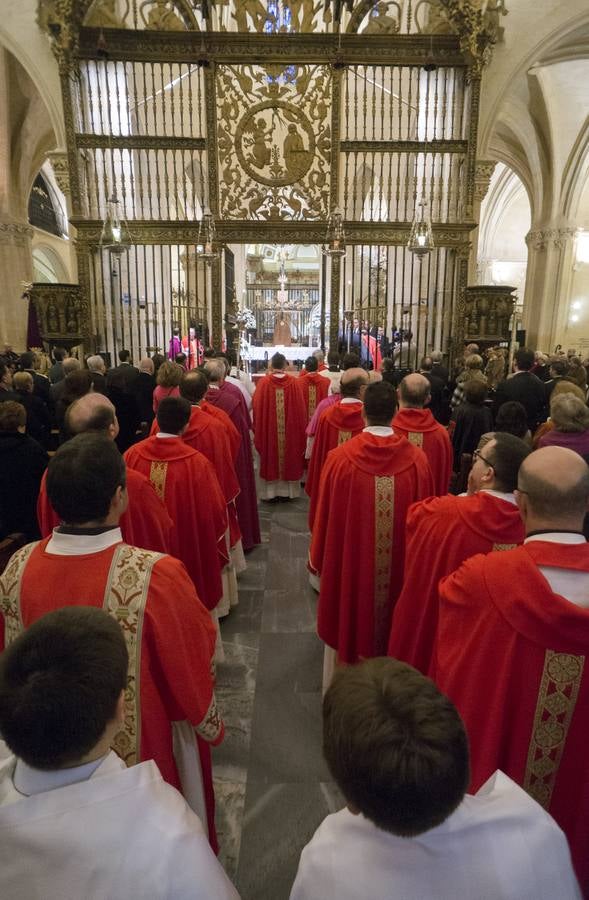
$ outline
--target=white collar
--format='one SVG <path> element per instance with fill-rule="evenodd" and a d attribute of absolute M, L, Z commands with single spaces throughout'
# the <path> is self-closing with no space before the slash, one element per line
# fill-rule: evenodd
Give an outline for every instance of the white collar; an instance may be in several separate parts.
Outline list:
<path fill-rule="evenodd" d="M 157 438 L 165 439 L 172 438 L 176 438 L 179 436 L 178 435 L 170 433 L 161 432 L 157 432 L 156 435 Z"/>
<path fill-rule="evenodd" d="M 89 763 L 69 768 L 48 771 L 36 769 L 28 765 L 21 759 L 17 758 L 13 779 L 13 784 L 18 793 L 28 797 L 50 791 L 76 783 L 88 780 L 105 761 L 109 755 L 110 750 L 107 754 Z"/>
<path fill-rule="evenodd" d="M 272 372 L 273 375 L 278 378 L 284 378 L 286 377 L 286 373 L 285 372 L 275 371 L 277 372 Z"/>
<path fill-rule="evenodd" d="M 362 401 L 357 398 L 348 397 L 344 397 L 340 401 L 342 405 L 344 404 L 348 404 L 357 403 L 362 404 Z"/>
<path fill-rule="evenodd" d="M 214 384 L 210 383 L 209 385 L 209 389 L 216 390 L 220 390 L 220 386 L 218 384 Z"/>
<path fill-rule="evenodd" d="M 586 539 L 583 535 L 569 532 L 547 532 L 540 534 L 535 534 L 530 536 L 525 539 L 524 543 L 539 541 L 574 545 L 586 543 Z"/>
<path fill-rule="evenodd" d="M 46 552 L 54 555 L 65 556 L 71 556 L 82 555 L 100 552 L 123 541 L 121 529 L 117 527 L 96 535 L 74 534 L 67 534 L 61 533 L 54 529 L 51 537 L 46 547 Z"/>
<path fill-rule="evenodd" d="M 480 493 L 488 493 L 493 496 L 506 502 L 516 505 L 515 497 L 513 493 L 497 491 L 492 489 L 481 489 Z"/>
<path fill-rule="evenodd" d="M 393 428 L 389 426 L 368 426 L 363 429 L 363 432 L 371 434 L 376 436 L 383 437 L 391 437 L 394 433 Z"/>

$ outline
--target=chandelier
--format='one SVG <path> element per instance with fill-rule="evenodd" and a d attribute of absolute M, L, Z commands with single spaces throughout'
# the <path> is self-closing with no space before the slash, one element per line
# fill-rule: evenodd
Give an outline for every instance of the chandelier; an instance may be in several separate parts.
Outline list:
<path fill-rule="evenodd" d="M 421 260 L 430 252 L 434 249 L 434 243 L 431 222 L 428 211 L 428 204 L 424 195 L 418 203 L 411 229 L 407 248 Z"/>
<path fill-rule="evenodd" d="M 107 204 L 107 210 L 102 229 L 100 240 L 100 246 L 109 251 L 111 255 L 120 258 L 129 247 L 128 234 L 128 228 L 124 222 L 120 209 L 119 202 L 115 188 Z"/>
<path fill-rule="evenodd" d="M 209 267 L 219 255 L 219 250 L 216 241 L 216 233 L 214 219 L 209 207 L 205 207 L 202 218 L 199 224 L 196 251 L 197 256 L 205 262 Z"/>
<path fill-rule="evenodd" d="M 341 210 L 336 207 L 329 215 L 326 237 L 326 243 L 322 248 L 323 253 L 333 258 L 339 258 L 345 255 L 346 251 L 345 246 L 345 232 L 343 222 L 343 216 Z"/>

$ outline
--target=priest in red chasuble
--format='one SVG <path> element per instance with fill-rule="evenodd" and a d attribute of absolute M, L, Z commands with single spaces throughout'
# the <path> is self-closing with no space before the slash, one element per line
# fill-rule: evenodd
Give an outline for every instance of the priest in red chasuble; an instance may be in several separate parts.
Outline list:
<path fill-rule="evenodd" d="M 319 374 L 318 367 L 318 359 L 314 356 L 310 356 L 305 362 L 305 368 L 298 380 L 298 384 L 304 399 L 307 416 L 307 424 L 309 423 L 315 412 L 319 403 L 327 397 L 330 384 L 328 379 Z"/>
<path fill-rule="evenodd" d="M 265 377 L 258 382 L 253 398 L 254 443 L 260 457 L 260 499 L 269 500 L 282 497 L 293 499 L 299 496 L 303 466 L 305 443 L 306 413 L 303 398 L 295 379 L 286 373 L 286 359 L 281 353 L 275 353 L 271 360 L 271 368 Z"/>
<path fill-rule="evenodd" d="M 240 437 L 240 445 L 235 463 L 235 467 L 240 489 L 236 502 L 237 516 L 242 536 L 243 550 L 248 551 L 261 542 L 253 459 L 250 435 L 250 418 L 242 392 L 238 388 L 226 381 L 227 368 L 224 359 L 207 359 L 205 368 L 209 381 L 209 388 L 205 396 L 207 405 L 216 410 L 225 412 L 237 430 Z"/>
<path fill-rule="evenodd" d="M 391 384 L 381 382 L 370 385 L 365 391 L 364 406 L 367 426 L 363 432 L 330 452 L 323 470 L 310 552 L 310 566 L 321 575 L 318 614 L 318 635 L 342 663 L 353 663 L 361 658 L 381 655 L 386 651 L 392 608 L 402 586 L 406 515 L 409 505 L 432 494 L 432 477 L 425 455 L 402 436 L 394 434 L 391 426 L 396 404 L 395 390 Z"/>
<path fill-rule="evenodd" d="M 124 541 L 134 546 L 158 552 L 170 552 L 173 524 L 164 505 L 155 492 L 148 478 L 131 469 L 127 473 L 127 484 L 128 505 L 119 522 Z M 68 406 L 65 422 L 67 432 L 72 435 L 89 432 L 106 436 L 114 440 L 118 434 L 119 428 L 114 406 L 106 396 L 92 391 Z M 51 505 L 47 494 L 45 473 L 43 477 L 37 504 L 37 515 L 42 536 L 47 537 L 60 523 L 59 517 Z"/>
<path fill-rule="evenodd" d="M 172 553 L 183 562 L 195 585 L 198 595 L 209 610 L 214 610 L 222 596 L 221 563 L 227 560 L 225 537 L 227 526 L 226 505 L 214 469 L 204 455 L 195 450 L 183 441 L 182 436 L 190 420 L 190 404 L 183 398 L 170 397 L 161 401 L 157 414 L 159 433 L 132 446 L 125 454 L 127 465 L 147 476 L 166 507 L 174 523 Z"/>
<path fill-rule="evenodd" d="M 330 407 L 320 418 L 313 443 L 305 489 L 310 498 L 309 515 L 309 527 L 312 531 L 320 487 L 322 470 L 329 452 L 361 432 L 365 425 L 362 401 L 369 379 L 368 373 L 362 368 L 350 368 L 342 374 L 340 382 L 340 402 Z"/>
<path fill-rule="evenodd" d="M 524 545 L 505 553 L 475 556 L 441 583 L 439 621 L 435 648 L 433 675 L 440 688 L 455 703 L 465 723 L 471 748 L 471 786 L 476 790 L 497 767 L 525 788 L 555 819 L 566 834 L 584 896 L 589 897 L 589 767 L 586 753 L 589 716 L 589 549 L 582 532 L 589 499 L 589 468 L 580 456 L 567 448 L 551 447 L 532 452 L 521 467 L 516 498 L 526 530 Z"/>
<path fill-rule="evenodd" d="M 464 497 L 451 495 L 430 498 L 414 505 L 407 516 L 407 538 L 404 585 L 393 613 L 388 654 L 411 664 L 425 674 L 429 674 L 438 618 L 438 586 L 440 579 L 454 571 L 467 559 L 475 554 L 510 549 L 524 541 L 524 530 L 513 492 L 516 487 L 519 469 L 531 450 L 520 438 L 498 432 L 475 457 L 468 484 L 469 495 Z"/>
<path fill-rule="evenodd" d="M 23 547 L 12 557 L 0 580 L 0 608 L 3 617 L 2 640 L 10 644 L 24 628 L 45 614 L 63 606 L 82 605 L 101 607 L 116 619 L 123 631 L 129 653 L 129 672 L 124 725 L 113 746 L 127 765 L 153 758 L 165 780 L 180 789 L 207 829 L 211 843 L 215 849 L 214 800 L 209 743 L 216 744 L 223 738 L 223 725 L 216 708 L 211 670 L 216 634 L 209 612 L 202 605 L 182 563 L 174 558 L 124 544 L 118 522 L 127 505 L 124 462 L 114 442 L 104 435 L 81 434 L 61 446 L 49 464 L 47 482 L 48 499 L 63 523 L 46 540 Z"/>
<path fill-rule="evenodd" d="M 396 433 L 403 434 L 409 441 L 423 450 L 428 460 L 434 481 L 434 491 L 436 495 L 445 495 L 448 491 L 453 462 L 453 449 L 447 430 L 435 420 L 430 409 L 425 408 L 430 401 L 431 389 L 429 381 L 421 374 L 416 373 L 405 376 L 398 387 L 399 409 L 393 422 L 393 427 Z"/>

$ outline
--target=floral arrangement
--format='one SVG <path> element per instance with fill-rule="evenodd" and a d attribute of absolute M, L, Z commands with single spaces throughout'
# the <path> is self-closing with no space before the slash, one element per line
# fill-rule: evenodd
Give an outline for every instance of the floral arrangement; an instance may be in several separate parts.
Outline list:
<path fill-rule="evenodd" d="M 245 330 L 256 329 L 257 326 L 255 317 L 252 311 L 249 308 L 245 307 L 239 311 L 236 317 L 236 326 L 241 330 Z"/>

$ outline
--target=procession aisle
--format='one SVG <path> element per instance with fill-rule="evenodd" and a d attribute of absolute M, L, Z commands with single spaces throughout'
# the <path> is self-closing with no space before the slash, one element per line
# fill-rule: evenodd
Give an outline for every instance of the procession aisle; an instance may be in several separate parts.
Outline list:
<path fill-rule="evenodd" d="M 226 661 L 218 666 L 217 697 L 226 722 L 226 740 L 214 753 L 217 822 L 222 860 L 244 900 L 281 900 L 288 897 L 301 850 L 325 815 L 342 805 L 321 756 L 321 705 L 322 645 L 316 635 L 316 596 L 308 585 L 306 565 L 309 537 L 306 524 L 308 503 L 306 496 L 293 502 L 259 504 L 263 544 L 247 556 L 248 569 L 239 579 L 240 603 L 222 625 Z"/>

